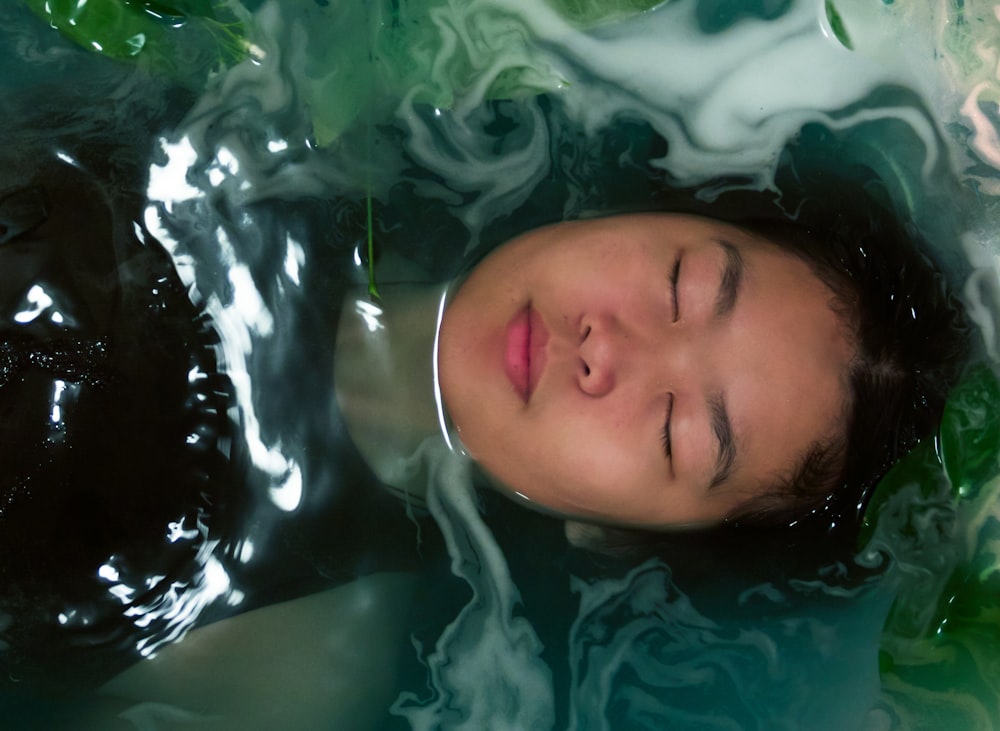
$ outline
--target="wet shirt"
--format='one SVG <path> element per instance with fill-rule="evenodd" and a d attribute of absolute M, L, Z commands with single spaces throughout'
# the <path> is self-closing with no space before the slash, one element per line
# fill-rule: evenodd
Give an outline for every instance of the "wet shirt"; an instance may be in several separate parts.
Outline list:
<path fill-rule="evenodd" d="M 0 191 L 0 428 L 0 556 L 3 676 L 19 686 L 44 692 L 97 684 L 195 627 L 257 607 L 311 593 L 380 569 L 404 568 L 411 563 L 416 527 L 397 500 L 381 491 L 347 438 L 337 415 L 330 382 L 339 277 L 327 271 L 295 302 L 273 303 L 289 338 L 304 339 L 294 364 L 277 356 L 285 341 L 261 346 L 252 382 L 265 396 L 240 404 L 240 365 L 227 356 L 221 324 L 212 319 L 198 293 L 183 283 L 167 250 L 141 223 L 142 196 L 110 192 L 96 174 L 54 159 L 39 164 L 30 178 Z M 311 201 L 292 210 L 264 203 L 251 212 L 260 231 L 283 242 L 285 219 L 303 236 L 329 225 L 330 206 Z M 283 502 L 260 463 L 259 446 L 266 441 L 295 465 L 299 491 L 295 503 Z M 331 260 L 347 253 L 333 234 L 321 238 Z M 218 235 L 222 225 L 184 230 L 187 237 Z M 179 235 L 194 219 L 173 220 Z M 313 287 L 324 289 L 330 296 L 312 297 Z"/>

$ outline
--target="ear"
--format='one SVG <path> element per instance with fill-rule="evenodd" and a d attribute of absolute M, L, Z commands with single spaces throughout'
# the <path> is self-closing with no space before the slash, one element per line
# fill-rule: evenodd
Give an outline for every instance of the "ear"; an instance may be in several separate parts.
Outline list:
<path fill-rule="evenodd" d="M 603 526 L 571 520 L 567 520 L 564 525 L 564 533 L 569 544 L 574 547 L 589 550 L 595 550 L 604 544 L 606 540 L 606 532 Z"/>

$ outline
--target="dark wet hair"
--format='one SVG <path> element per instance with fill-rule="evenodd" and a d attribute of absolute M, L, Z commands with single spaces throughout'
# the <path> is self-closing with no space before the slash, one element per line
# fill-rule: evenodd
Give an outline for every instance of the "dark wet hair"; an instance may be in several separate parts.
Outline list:
<path fill-rule="evenodd" d="M 750 222 L 749 228 L 803 259 L 833 294 L 832 306 L 850 330 L 856 351 L 845 375 L 850 398 L 844 405 L 845 430 L 827 442 L 815 443 L 792 470 L 765 493 L 743 504 L 728 519 L 735 523 L 790 523 L 816 511 L 861 512 L 866 494 L 892 465 L 938 426 L 947 394 L 957 379 L 967 353 L 968 332 L 962 306 L 948 290 L 945 279 L 917 241 L 883 209 L 871 206 L 861 215 L 840 211 L 803 229 L 782 221 Z"/>

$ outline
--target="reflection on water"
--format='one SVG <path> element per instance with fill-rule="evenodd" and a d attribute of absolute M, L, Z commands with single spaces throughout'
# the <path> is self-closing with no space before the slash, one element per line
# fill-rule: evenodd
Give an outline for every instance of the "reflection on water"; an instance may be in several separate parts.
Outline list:
<path fill-rule="evenodd" d="M 0 202 L 0 408 L 8 450 L 1 477 L 5 590 L 0 605 L 7 674 L 31 690 L 3 689 L 14 712 L 45 719 L 31 701 L 57 687 L 104 682 L 139 657 L 160 653 L 171 668 L 170 643 L 214 619 L 271 617 L 224 651 L 280 641 L 284 601 L 344 587 L 357 577 L 401 569 L 418 577 L 416 589 L 371 596 L 408 640 L 392 646 L 358 633 L 386 666 L 387 728 L 743 728 L 990 729 L 1000 724 L 997 426 L 996 333 L 1000 15 L 989 3 L 877 2 L 589 2 L 510 0 L 376 2 L 318 1 L 109 3 L 115 23 L 30 0 L 0 9 L 2 86 Z M 422 463 L 432 520 L 410 515 L 379 489 L 354 452 L 332 407 L 333 332 L 344 291 L 401 257 L 433 281 L 455 277 L 471 254 L 540 223 L 613 211 L 677 207 L 682 193 L 701 205 L 724 205 L 732 191 L 760 191 L 792 214 L 802 202 L 793 191 L 829 169 L 891 204 L 940 259 L 981 335 L 983 368 L 971 371 L 952 397 L 942 431 L 894 469 L 872 497 L 857 555 L 793 562 L 816 548 L 795 542 L 725 550 L 683 543 L 665 560 L 621 564 L 565 547 L 560 523 L 473 492 L 468 466 L 443 447 Z M 248 662 L 231 674 L 281 698 L 298 688 L 302 720 L 322 718 L 333 691 L 294 676 L 267 678 L 267 662 Z M 165 686 L 121 693 L 134 718 L 193 720 L 205 708 Z M 324 637 L 324 608 L 296 621 L 306 637 Z M 334 683 L 349 663 L 311 666 Z M 200 628 L 181 647 L 213 646 Z M 286 637 L 290 656 L 314 657 Z"/>

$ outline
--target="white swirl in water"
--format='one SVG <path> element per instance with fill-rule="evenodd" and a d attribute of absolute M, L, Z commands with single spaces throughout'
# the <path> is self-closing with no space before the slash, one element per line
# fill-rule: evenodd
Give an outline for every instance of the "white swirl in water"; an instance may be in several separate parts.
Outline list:
<path fill-rule="evenodd" d="M 573 588 L 580 593 L 580 609 L 570 635 L 571 690 L 569 728 L 574 730 L 649 727 L 679 729 L 825 729 L 859 728 L 874 703 L 878 681 L 875 642 L 889 597 L 885 592 L 865 590 L 837 607 L 807 605 L 806 611 L 794 609 L 782 594 L 766 587 L 753 593 L 760 608 L 743 622 L 733 618 L 718 622 L 704 615 L 672 581 L 669 567 L 653 559 L 619 579 L 586 583 L 576 580 Z M 824 667 L 824 679 L 817 679 L 809 669 Z M 817 586 L 817 595 L 827 595 L 825 587 Z"/>
<path fill-rule="evenodd" d="M 404 717 L 415 731 L 433 731 L 444 727 L 456 731 L 550 729 L 554 722 L 554 696 L 550 670 L 539 656 L 543 647 L 528 620 L 514 615 L 520 599 L 502 552 L 481 517 L 473 498 L 468 460 L 447 448 L 439 439 L 438 458 L 428 462 L 428 506 L 446 538 L 453 573 L 468 582 L 474 596 L 441 635 L 433 652 L 425 660 L 436 697 L 424 704 L 413 693 L 403 693 L 392 707 L 393 713 Z"/>

